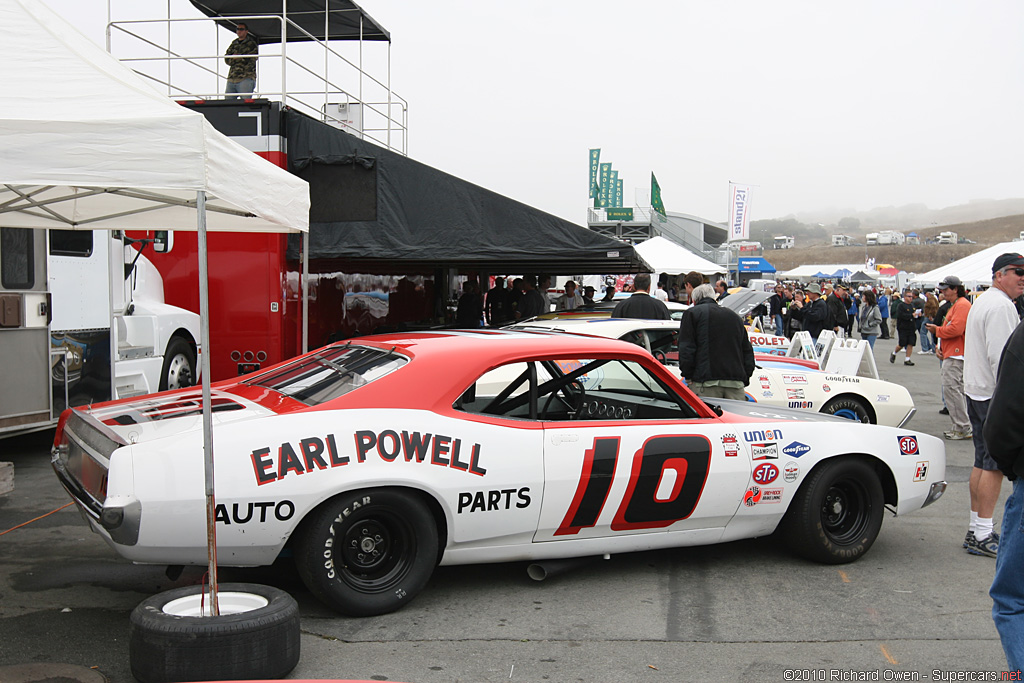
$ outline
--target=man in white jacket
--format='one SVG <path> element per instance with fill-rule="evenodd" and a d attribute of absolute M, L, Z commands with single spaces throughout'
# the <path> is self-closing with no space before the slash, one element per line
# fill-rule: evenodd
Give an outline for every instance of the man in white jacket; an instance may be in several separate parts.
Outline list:
<path fill-rule="evenodd" d="M 1019 321 L 1013 300 L 1024 292 L 1024 256 L 1017 253 L 1005 253 L 996 258 L 993 264 L 992 287 L 980 296 L 970 310 L 967 320 L 965 336 L 963 382 L 975 450 L 975 459 L 969 482 L 971 509 L 970 526 L 963 544 L 970 554 L 997 557 L 999 535 L 993 529 L 993 513 L 1004 476 L 987 450 L 983 436 L 983 428 L 989 404 L 995 389 L 998 366 L 1004 346 Z"/>

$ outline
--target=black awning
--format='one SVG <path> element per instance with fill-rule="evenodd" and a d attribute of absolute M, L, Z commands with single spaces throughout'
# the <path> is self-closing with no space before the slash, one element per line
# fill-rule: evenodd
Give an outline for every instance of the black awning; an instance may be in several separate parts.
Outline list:
<path fill-rule="evenodd" d="M 353 40 L 390 41 L 390 34 L 358 5 L 350 0 L 287 0 L 287 18 L 301 29 L 289 24 L 287 32 L 287 42 L 317 40 Z M 190 0 L 191 4 L 208 16 L 214 18 L 225 17 L 218 24 L 234 32 L 235 24 L 231 17 L 242 18 L 253 36 L 262 44 L 281 43 L 281 21 L 274 19 L 250 19 L 246 17 L 265 15 L 282 16 L 283 0 Z"/>
<path fill-rule="evenodd" d="M 393 269 L 401 264 L 411 267 L 443 267 L 513 273 L 601 274 L 636 272 L 648 267 L 630 245 L 599 234 L 363 140 L 290 109 L 285 114 L 290 170 L 310 182 L 310 259 L 335 259 L 367 268 Z M 288 235 L 288 258 L 299 258 L 300 236 Z"/>

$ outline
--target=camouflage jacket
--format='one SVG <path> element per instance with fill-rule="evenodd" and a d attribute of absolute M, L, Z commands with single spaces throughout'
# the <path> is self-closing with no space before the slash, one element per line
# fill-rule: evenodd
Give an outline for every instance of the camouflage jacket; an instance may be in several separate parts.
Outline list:
<path fill-rule="evenodd" d="M 238 82 L 247 78 L 256 79 L 256 58 L 233 58 L 229 55 L 258 54 L 258 44 L 255 38 L 250 34 L 244 40 L 236 38 L 229 46 L 226 51 L 225 62 L 230 66 L 227 79 L 232 82 Z"/>

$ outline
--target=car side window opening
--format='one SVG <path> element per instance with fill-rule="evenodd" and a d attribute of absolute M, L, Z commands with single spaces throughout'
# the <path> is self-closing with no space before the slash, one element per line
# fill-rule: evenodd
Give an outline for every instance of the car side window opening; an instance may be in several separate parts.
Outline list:
<path fill-rule="evenodd" d="M 454 404 L 455 409 L 472 413 L 544 421 L 625 419 L 687 419 L 699 417 L 697 413 L 682 397 L 665 385 L 642 365 L 633 361 L 609 359 L 565 360 L 560 359 L 513 363 L 490 370 L 469 387 Z"/>
<path fill-rule="evenodd" d="M 647 330 L 646 332 L 650 348 L 650 352 L 663 364 L 670 365 L 678 365 L 678 328 L 670 329 Z"/>

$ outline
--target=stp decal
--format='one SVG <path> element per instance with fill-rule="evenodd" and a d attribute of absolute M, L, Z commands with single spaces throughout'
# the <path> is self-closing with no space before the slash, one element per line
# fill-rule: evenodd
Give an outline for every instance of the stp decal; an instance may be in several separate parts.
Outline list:
<path fill-rule="evenodd" d="M 916 437 L 911 435 L 904 436 L 897 436 L 901 455 L 915 455 L 919 453 L 918 443 Z"/>
<path fill-rule="evenodd" d="M 753 469 L 752 478 L 755 483 L 762 485 L 766 485 L 772 483 L 777 477 L 779 473 L 778 469 L 774 464 L 768 463 L 763 463 L 758 465 Z"/>
<path fill-rule="evenodd" d="M 914 479 L 915 482 L 920 481 L 926 481 L 929 467 L 929 461 L 920 461 L 916 463 Z"/>

